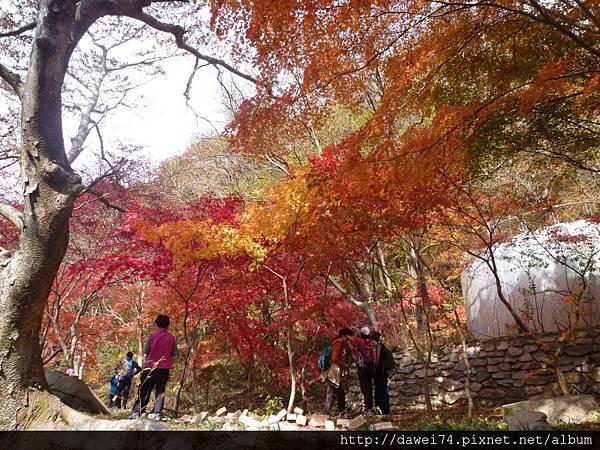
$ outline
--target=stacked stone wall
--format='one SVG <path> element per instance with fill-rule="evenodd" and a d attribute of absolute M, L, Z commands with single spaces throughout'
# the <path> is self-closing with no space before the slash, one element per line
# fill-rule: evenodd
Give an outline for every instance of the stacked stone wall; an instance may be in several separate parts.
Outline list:
<path fill-rule="evenodd" d="M 499 405 L 521 400 L 561 395 L 556 373 L 548 356 L 548 351 L 554 351 L 561 346 L 559 364 L 573 393 L 600 393 L 600 328 L 577 330 L 572 341 L 559 343 L 560 336 L 557 332 L 542 336 L 547 349 L 546 353 L 532 341 L 523 337 L 516 337 L 482 341 L 468 346 L 467 353 L 471 368 L 470 389 L 475 402 L 484 405 Z M 429 388 L 434 406 L 452 405 L 465 398 L 466 365 L 461 347 L 437 349 L 433 352 L 429 373 Z M 394 357 L 398 366 L 390 377 L 388 388 L 392 410 L 410 407 L 424 407 L 423 383 L 425 371 L 423 362 L 415 354 L 395 352 Z M 349 401 L 357 406 L 363 402 L 357 378 L 353 375 L 349 390 Z"/>

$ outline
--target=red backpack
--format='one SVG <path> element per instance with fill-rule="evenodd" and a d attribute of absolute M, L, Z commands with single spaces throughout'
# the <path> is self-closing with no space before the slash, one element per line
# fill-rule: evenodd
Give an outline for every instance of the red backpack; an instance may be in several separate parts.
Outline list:
<path fill-rule="evenodd" d="M 373 366 L 379 361 L 379 355 L 380 345 L 375 341 L 371 339 L 353 338 L 351 342 L 353 347 L 355 350 L 356 363 L 359 368 L 363 368 Z"/>

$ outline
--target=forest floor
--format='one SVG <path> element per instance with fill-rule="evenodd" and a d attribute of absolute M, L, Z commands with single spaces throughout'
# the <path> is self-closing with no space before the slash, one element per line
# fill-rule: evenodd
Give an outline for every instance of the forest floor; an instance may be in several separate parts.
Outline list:
<path fill-rule="evenodd" d="M 375 424 L 389 423 L 393 429 L 410 431 L 415 430 L 425 431 L 458 430 L 499 430 L 506 430 L 506 424 L 503 419 L 500 408 L 475 406 L 473 413 L 473 419 L 471 424 L 467 424 L 467 405 L 460 404 L 452 407 L 439 408 L 435 409 L 430 413 L 423 409 L 406 409 L 387 416 L 376 415 L 365 417 L 365 423 L 356 429 L 371 430 Z M 218 417 L 209 417 L 199 422 L 187 422 L 184 415 L 184 420 L 163 419 L 163 424 L 171 430 L 191 431 L 198 430 L 206 431 L 229 430 L 234 429 L 243 431 L 244 427 L 226 425 L 230 422 L 226 416 Z M 576 425 L 563 424 L 557 429 L 574 430 L 600 430 L 600 421 Z M 292 423 L 287 423 L 284 418 L 280 423 L 287 425 L 273 428 L 293 431 Z M 335 423 L 335 430 L 347 429 L 347 426 L 339 426 L 339 420 L 334 416 L 329 419 Z M 113 420 L 125 419 L 128 414 L 118 412 L 113 415 Z M 250 411 L 248 414 L 258 420 L 268 421 L 268 417 L 262 417 Z M 325 418 L 325 416 L 317 414 L 307 414 L 308 422 L 312 418 Z M 305 427 L 298 427 L 295 429 L 325 429 L 321 427 L 313 427 L 309 425 Z M 350 419 L 354 419 L 362 414 L 358 412 L 347 417 Z M 235 419 L 231 423 L 235 424 Z"/>

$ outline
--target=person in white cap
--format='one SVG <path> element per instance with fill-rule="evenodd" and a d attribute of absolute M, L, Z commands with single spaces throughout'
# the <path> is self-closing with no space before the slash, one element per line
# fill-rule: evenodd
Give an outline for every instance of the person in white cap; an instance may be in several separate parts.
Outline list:
<path fill-rule="evenodd" d="M 367 325 L 360 329 L 361 337 L 352 338 L 350 342 L 355 354 L 355 358 L 357 365 L 357 370 L 361 388 L 364 399 L 364 406 L 365 414 L 369 415 L 372 414 L 373 404 L 373 383 L 375 367 L 379 360 L 379 344 L 371 338 L 371 330 Z"/>

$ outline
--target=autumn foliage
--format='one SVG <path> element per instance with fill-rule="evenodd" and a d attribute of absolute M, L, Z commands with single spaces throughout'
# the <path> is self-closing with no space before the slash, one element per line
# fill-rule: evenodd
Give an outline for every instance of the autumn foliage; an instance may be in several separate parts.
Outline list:
<path fill-rule="evenodd" d="M 465 321 L 459 276 L 472 257 L 506 240 L 526 226 L 535 228 L 563 219 L 597 214 L 593 198 L 597 183 L 599 89 L 597 28 L 598 3 L 586 0 L 539 12 L 530 2 L 455 3 L 414 0 L 392 1 L 210 1 L 214 34 L 231 45 L 234 59 L 253 66 L 259 75 L 254 94 L 243 101 L 218 145 L 252 160 L 278 161 L 281 175 L 245 188 L 245 195 L 205 193 L 175 204 L 161 190 L 161 178 L 119 188 L 119 197 L 111 198 L 128 212 L 107 216 L 92 198 L 82 197 L 76 211 L 70 250 L 48 302 L 46 327 L 42 337 L 47 361 L 90 367 L 102 374 L 121 351 L 139 347 L 155 313 L 168 313 L 184 353 L 177 371 L 177 406 L 197 402 L 206 371 L 214 364 L 235 359 L 245 395 L 266 394 L 269 386 L 284 397 L 292 380 L 305 402 L 318 390 L 316 357 L 324 344 L 340 326 L 376 325 L 393 346 L 413 347 L 424 355 L 434 342 L 457 341 Z M 351 130 L 327 135 L 339 114 L 350 118 Z M 0 228 L 0 246 L 9 247 L 15 236 Z M 173 173 L 185 173 L 187 153 Z M 289 149 L 303 146 L 300 156 Z"/>

